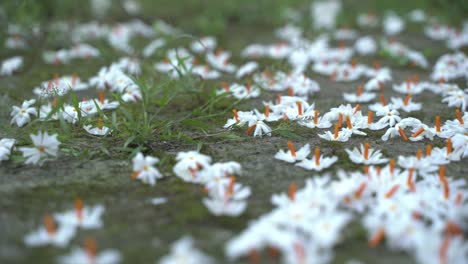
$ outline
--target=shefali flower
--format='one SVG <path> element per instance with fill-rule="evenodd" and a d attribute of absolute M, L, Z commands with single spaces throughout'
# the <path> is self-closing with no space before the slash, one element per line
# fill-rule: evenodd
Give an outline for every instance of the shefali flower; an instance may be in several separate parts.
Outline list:
<path fill-rule="evenodd" d="M 92 127 L 92 125 L 87 125 L 83 127 L 88 133 L 92 135 L 101 136 L 106 135 L 111 132 L 110 128 L 103 126 L 102 121 L 100 118 L 98 121 L 98 126 L 96 127 Z"/>
<path fill-rule="evenodd" d="M 229 63 L 229 58 L 230 60 L 231 54 L 228 52 L 224 52 L 220 51 L 222 52 L 218 52 L 215 54 L 211 53 L 207 53 L 206 58 L 207 63 L 208 63 L 214 68 L 221 71 L 228 73 L 233 73 L 236 71 L 237 67 L 233 64 Z"/>
<path fill-rule="evenodd" d="M 235 177 L 231 176 L 227 182 L 226 188 L 221 189 L 222 191 L 218 188 L 209 190 L 210 197 L 203 199 L 204 205 L 208 208 L 210 212 L 217 216 L 221 215 L 232 216 L 238 216 L 244 212 L 247 206 L 247 202 L 246 199 L 250 196 L 251 192 L 250 187 L 243 187 L 241 184 L 235 183 Z"/>
<path fill-rule="evenodd" d="M 34 147 L 20 147 L 19 150 L 23 153 L 23 157 L 27 158 L 24 164 L 37 164 L 41 165 L 47 158 L 51 156 L 56 157 L 58 152 L 60 143 L 57 139 L 57 134 L 50 135 L 46 132 L 44 133 L 39 131 L 37 135 L 30 134 L 30 136 L 33 142 Z"/>
<path fill-rule="evenodd" d="M 455 134 L 451 139 L 453 146 L 456 149 L 463 149 L 463 157 L 468 157 L 468 135 L 466 134 Z"/>
<path fill-rule="evenodd" d="M 183 237 L 177 241 L 171 246 L 171 250 L 170 254 L 163 257 L 159 260 L 159 264 L 172 264 L 176 263 L 193 264 L 198 264 L 202 263 L 207 264 L 211 264 L 215 262 L 211 258 L 207 256 L 202 252 L 197 249 L 193 245 L 193 239 L 190 237 Z"/>
<path fill-rule="evenodd" d="M 192 182 L 200 182 L 201 180 L 198 174 L 201 170 L 210 166 L 211 161 L 211 157 L 202 154 L 196 151 L 189 151 L 187 152 L 179 152 L 176 157 L 177 162 L 173 169 L 173 171 L 177 176 L 181 178 L 185 181 Z"/>
<path fill-rule="evenodd" d="M 232 128 L 233 126 L 237 126 L 241 127 L 247 123 L 251 120 L 256 118 L 253 112 L 251 111 L 237 111 L 237 109 L 233 109 L 232 111 L 234 116 L 233 118 L 228 119 L 226 123 L 223 127 L 224 128 Z M 265 111 L 265 120 L 267 120 L 269 112 L 269 108 L 268 107 L 268 112 L 266 108 Z M 258 119 L 262 120 L 262 117 L 257 116 L 257 120 Z"/>
<path fill-rule="evenodd" d="M 324 169 L 328 168 L 334 164 L 338 159 L 336 156 L 328 157 L 324 157 L 324 156 L 320 154 L 320 150 L 319 148 L 315 148 L 314 155 L 311 160 L 305 159 L 295 165 L 301 167 L 307 170 L 311 170 L 320 171 Z"/>
<path fill-rule="evenodd" d="M 8 160 L 14 145 L 16 143 L 16 139 L 4 138 L 0 140 L 0 161 Z"/>
<path fill-rule="evenodd" d="M 216 38 L 210 36 L 206 36 L 192 42 L 191 46 L 191 50 L 196 53 L 206 53 L 215 50 L 216 46 L 217 46 L 217 42 Z"/>
<path fill-rule="evenodd" d="M 372 149 L 369 148 L 369 143 L 366 142 L 365 144 L 361 144 L 360 149 L 354 148 L 352 151 L 348 149 L 344 149 L 348 154 L 349 157 L 354 163 L 361 164 L 369 165 L 385 163 L 389 160 L 388 159 L 381 157 L 383 156 L 380 150 L 376 150 Z"/>
<path fill-rule="evenodd" d="M 390 69 L 386 68 L 380 68 L 376 69 L 376 72 L 372 78 L 364 85 L 364 90 L 369 91 L 383 89 L 385 83 L 392 80 L 391 72 Z"/>
<path fill-rule="evenodd" d="M 78 264 L 76 263 L 85 264 L 116 264 L 121 262 L 121 254 L 116 250 L 110 249 L 104 250 L 98 253 L 97 250 L 97 246 L 95 240 L 91 239 L 87 239 L 85 242 L 84 248 L 77 248 L 72 251 L 69 255 L 58 257 L 58 263 L 63 264 Z"/>
<path fill-rule="evenodd" d="M 299 120 L 298 123 L 299 125 L 304 126 L 310 128 L 330 128 L 333 124 L 326 119 L 318 116 L 319 112 L 316 110 L 314 110 L 314 115 L 313 119 L 309 120 Z"/>
<path fill-rule="evenodd" d="M 37 111 L 34 107 L 30 107 L 37 101 L 34 99 L 26 101 L 22 103 L 21 107 L 15 106 L 12 107 L 11 118 L 12 116 L 11 124 L 16 123 L 17 127 L 21 127 L 23 126 L 31 121 L 31 115 L 36 116 L 37 116 Z"/>
<path fill-rule="evenodd" d="M 363 90 L 362 85 L 359 85 L 357 93 L 343 93 L 343 95 L 344 99 L 348 102 L 355 103 L 364 103 L 372 101 L 376 97 L 375 93 L 368 93 L 361 91 Z"/>
<path fill-rule="evenodd" d="M 410 112 L 417 111 L 421 110 L 422 106 L 422 104 L 420 103 L 415 103 L 412 101 L 412 97 L 409 93 L 405 99 L 392 97 L 391 99 L 394 109 L 401 109 L 406 112 Z"/>
<path fill-rule="evenodd" d="M 285 152 L 286 151 L 281 150 L 277 153 L 276 153 L 274 157 L 279 160 L 282 160 L 291 163 L 295 163 L 293 162 L 304 160 L 310 153 L 310 148 L 309 144 L 307 144 L 302 147 L 297 151 L 295 151 L 294 144 L 290 141 L 288 141 L 288 145 L 289 151 Z"/>
<path fill-rule="evenodd" d="M 258 136 L 261 137 L 264 135 L 271 136 L 271 128 L 262 121 L 260 120 L 250 120 L 248 126 L 249 126 L 246 132 L 247 135 L 251 135 L 253 131 L 253 136 L 256 137 Z"/>
<path fill-rule="evenodd" d="M 336 124 L 335 126 L 334 133 L 327 131 L 323 134 L 319 134 L 319 137 L 324 139 L 328 141 L 334 141 L 345 142 L 349 140 L 349 139 L 352 135 L 352 131 L 344 128 L 340 130 L 340 128 L 339 124 Z"/>
<path fill-rule="evenodd" d="M 257 70 L 259 66 L 257 62 L 251 61 L 252 62 L 247 62 L 247 63 L 239 67 L 239 68 L 236 73 L 236 78 L 239 79 L 243 78 L 245 76 L 251 75 L 253 72 Z"/>
<path fill-rule="evenodd" d="M 221 75 L 221 73 L 215 70 L 209 69 L 211 68 L 207 65 L 197 65 L 192 68 L 192 72 L 194 75 L 198 75 L 201 79 L 206 80 L 211 80 L 218 79 Z"/>
<path fill-rule="evenodd" d="M 361 55 L 368 55 L 376 53 L 377 49 L 377 45 L 375 40 L 371 37 L 370 36 L 366 36 L 358 39 L 355 43 L 354 47 L 357 52 Z"/>
<path fill-rule="evenodd" d="M 75 209 L 73 210 L 54 214 L 54 217 L 60 225 L 79 227 L 85 229 L 92 229 L 101 228 L 103 225 L 101 218 L 104 211 L 104 206 L 98 205 L 92 207 L 88 207 L 84 206 L 81 199 L 75 199 Z"/>
<path fill-rule="evenodd" d="M 0 75 L 12 75 L 14 71 L 15 72 L 18 71 L 23 65 L 23 58 L 20 56 L 17 56 L 13 57 L 3 61 L 0 67 Z"/>
<path fill-rule="evenodd" d="M 401 116 L 400 118 L 399 113 L 391 104 L 385 106 L 380 109 L 376 113 L 377 116 L 382 116 L 377 123 L 383 126 L 382 127 L 382 128 L 388 126 L 392 127 L 401 120 Z"/>
<path fill-rule="evenodd" d="M 74 226 L 64 225 L 60 225 L 57 230 L 54 220 L 52 216 L 48 214 L 44 216 L 44 226 L 33 232 L 29 234 L 24 238 L 24 242 L 27 246 L 32 247 L 47 245 L 52 245 L 60 247 L 65 247 L 73 237 L 75 235 L 76 229 Z"/>
<path fill-rule="evenodd" d="M 139 179 L 145 183 L 152 185 L 156 185 L 156 179 L 159 179 L 163 177 L 162 175 L 154 165 L 159 162 L 159 159 L 151 156 L 145 156 L 140 152 L 132 159 L 133 165 L 133 169 L 134 173 L 132 174 L 132 178 Z"/>
<path fill-rule="evenodd" d="M 447 103 L 449 107 L 454 107 L 459 108 L 464 111 L 468 110 L 467 109 L 468 101 L 468 89 L 463 90 L 459 89 L 457 90 L 447 92 L 449 93 L 444 94 L 444 99 L 443 97 L 442 102 Z"/>

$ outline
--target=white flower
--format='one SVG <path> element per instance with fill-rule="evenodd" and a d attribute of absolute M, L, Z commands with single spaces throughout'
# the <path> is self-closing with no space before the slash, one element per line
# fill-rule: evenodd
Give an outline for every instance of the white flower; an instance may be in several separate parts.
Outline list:
<path fill-rule="evenodd" d="M 336 156 L 329 157 L 325 157 L 322 155 L 320 155 L 320 151 L 318 147 L 315 150 L 315 154 L 312 158 L 311 160 L 305 159 L 295 165 L 301 167 L 307 170 L 311 170 L 320 171 L 324 169 L 328 168 L 334 164 L 338 159 Z"/>
<path fill-rule="evenodd" d="M 336 125 L 335 126 L 335 132 L 333 133 L 329 131 L 327 131 L 323 134 L 319 134 L 319 137 L 324 139 L 328 141 L 334 141 L 345 142 L 349 140 L 349 139 L 352 135 L 352 131 L 347 129 L 343 129 L 339 130 L 338 124 Z"/>
<path fill-rule="evenodd" d="M 21 127 L 23 126 L 31 121 L 31 115 L 36 116 L 37 116 L 37 111 L 34 107 L 30 107 L 37 101 L 35 99 L 31 99 L 33 100 L 24 101 L 21 106 L 22 107 L 14 106 L 12 107 L 11 118 L 12 116 L 11 124 L 16 123 L 17 127 Z"/>
<path fill-rule="evenodd" d="M 33 148 L 29 147 L 20 147 L 19 150 L 23 153 L 23 157 L 27 158 L 24 164 L 37 164 L 41 165 L 47 158 L 51 156 L 56 157 L 58 152 L 60 143 L 57 139 L 57 134 L 50 135 L 46 132 L 44 133 L 39 131 L 37 135 L 30 134 L 30 136 L 33 142 L 34 146 Z"/>
<path fill-rule="evenodd" d="M 155 205 L 159 205 L 164 204 L 166 203 L 168 199 L 164 197 L 154 197 L 156 198 L 151 198 L 150 201 L 151 204 Z"/>
<path fill-rule="evenodd" d="M 247 63 L 239 67 L 239 68 L 236 73 L 236 78 L 239 79 L 243 78 L 244 76 L 252 74 L 253 72 L 257 70 L 259 66 L 257 62 L 251 61 L 252 62 L 247 62 Z"/>
<path fill-rule="evenodd" d="M 251 134 L 253 130 L 253 136 L 256 137 L 258 136 L 261 137 L 264 135 L 271 136 L 271 128 L 262 121 L 260 120 L 251 120 L 253 121 L 249 121 L 249 127 L 246 133 L 249 134 Z"/>
<path fill-rule="evenodd" d="M 185 181 L 192 182 L 200 182 L 200 178 L 198 174 L 201 169 L 209 167 L 211 162 L 211 157 L 202 154 L 196 151 L 189 151 L 187 152 L 179 152 L 176 157 L 177 162 L 173 169 L 173 171 L 177 176 L 181 178 Z"/>
<path fill-rule="evenodd" d="M 285 161 L 291 163 L 295 163 L 293 162 L 304 160 L 310 153 L 310 148 L 309 144 L 307 144 L 302 147 L 297 151 L 295 151 L 292 141 L 288 141 L 288 146 L 289 150 L 286 152 L 282 150 L 275 154 L 274 158 L 276 159 Z"/>
<path fill-rule="evenodd" d="M 374 54 L 377 50 L 377 45 L 375 41 L 372 37 L 368 36 L 364 37 L 362 37 L 357 40 L 355 44 L 355 48 L 358 53 L 362 55 L 367 55 Z"/>
<path fill-rule="evenodd" d="M 216 38 L 208 36 L 195 41 L 191 44 L 191 50 L 196 53 L 206 53 L 212 51 L 216 48 L 217 44 L 217 42 Z"/>
<path fill-rule="evenodd" d="M 92 229 L 101 228 L 103 225 L 101 218 L 104 211 L 104 206 L 98 205 L 91 207 L 83 207 L 83 203 L 79 198 L 75 202 L 75 210 L 67 211 L 62 213 L 58 213 L 54 214 L 54 217 L 60 225 L 79 227 L 86 229 Z"/>
<path fill-rule="evenodd" d="M 8 160 L 14 145 L 16 143 L 16 139 L 4 138 L 0 140 L 0 161 Z"/>
<path fill-rule="evenodd" d="M 368 165 L 385 163 L 389 160 L 387 159 L 382 157 L 382 154 L 380 150 L 369 149 L 369 143 L 364 143 L 366 144 L 361 144 L 360 149 L 354 148 L 352 151 L 348 149 L 344 149 L 348 154 L 349 158 L 355 163 Z"/>
<path fill-rule="evenodd" d="M 87 125 L 83 127 L 88 133 L 92 135 L 101 136 L 106 135 L 111 132 L 110 128 L 107 127 L 102 125 L 102 122 L 98 122 L 98 126 L 96 127 L 92 127 L 92 125 Z"/>
<path fill-rule="evenodd" d="M 98 253 L 95 251 L 97 250 L 95 245 L 89 246 L 85 245 L 86 248 L 75 248 L 69 255 L 58 257 L 58 263 L 63 264 L 116 264 L 121 262 L 121 254 L 116 250 L 110 249 L 104 250 Z"/>
<path fill-rule="evenodd" d="M 0 75 L 10 75 L 14 72 L 18 71 L 23 65 L 23 58 L 19 56 L 14 56 L 16 57 L 13 57 L 3 61 L 0 67 Z"/>
<path fill-rule="evenodd" d="M 151 156 L 145 156 L 140 152 L 132 159 L 133 165 L 133 169 L 134 173 L 132 174 L 132 178 L 138 179 L 142 181 L 151 185 L 156 185 L 156 179 L 159 179 L 163 177 L 162 175 L 154 165 L 159 162 L 159 159 Z"/>
<path fill-rule="evenodd" d="M 383 23 L 384 29 L 385 34 L 390 35 L 394 35 L 398 34 L 402 31 L 403 31 L 405 27 L 405 21 L 395 14 L 391 14 L 387 15 L 384 19 Z"/>
<path fill-rule="evenodd" d="M 47 245 L 52 245 L 60 247 L 65 247 L 74 236 L 76 229 L 74 226 L 64 225 L 60 225 L 58 229 L 55 228 L 55 224 L 53 218 L 49 214 L 44 217 L 44 226 L 33 232 L 29 234 L 24 238 L 24 242 L 27 246 L 32 247 Z"/>
<path fill-rule="evenodd" d="M 404 99 L 400 98 L 396 98 L 392 97 L 391 99 L 394 109 L 401 109 L 406 112 L 410 112 L 417 111 L 421 110 L 423 104 L 419 103 L 412 102 L 412 97 L 410 96 L 408 96 Z"/>
<path fill-rule="evenodd" d="M 197 249 L 193 247 L 193 241 L 191 237 L 183 237 L 177 241 L 171 246 L 171 250 L 170 254 L 163 257 L 159 260 L 159 264 L 173 264 L 177 263 L 192 264 L 210 264 L 214 263 L 212 259 Z"/>

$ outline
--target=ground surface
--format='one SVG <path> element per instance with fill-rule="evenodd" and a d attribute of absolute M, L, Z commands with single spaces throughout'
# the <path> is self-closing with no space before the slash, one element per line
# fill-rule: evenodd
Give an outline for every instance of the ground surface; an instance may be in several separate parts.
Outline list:
<path fill-rule="evenodd" d="M 22 130 L 9 126 L 10 107 L 32 96 L 31 89 L 40 82 L 51 78 L 54 73 L 65 74 L 77 73 L 83 80 L 92 76 L 103 66 L 115 60 L 111 55 L 101 59 L 77 62 L 65 67 L 45 65 L 40 58 L 40 52 L 46 47 L 58 48 L 62 44 L 44 39 L 24 53 L 26 64 L 21 73 L 0 79 L 0 137 L 16 137 L 21 145 L 29 144 L 28 134 L 40 128 L 57 128 L 63 142 L 62 151 L 58 159 L 41 167 L 25 166 L 19 156 L 0 165 L 0 263 L 50 263 L 57 256 L 67 253 L 68 249 L 45 248 L 29 249 L 23 243 L 23 236 L 38 226 L 44 213 L 72 209 L 74 199 L 79 196 L 89 205 L 100 203 L 105 205 L 104 228 L 97 231 L 81 231 L 71 244 L 78 244 L 84 237 L 92 235 L 102 247 L 120 249 L 126 263 L 152 263 L 167 252 L 171 243 L 184 234 L 190 234 L 195 238 L 197 246 L 223 263 L 223 247 L 226 241 L 245 228 L 250 220 L 255 219 L 271 210 L 270 195 L 286 191 L 291 181 L 301 186 L 307 178 L 315 175 L 298 167 L 276 161 L 272 158 L 279 148 L 284 149 L 289 139 L 300 145 L 307 143 L 320 147 L 323 153 L 337 155 L 341 163 L 340 167 L 347 169 L 362 169 L 350 162 L 344 151 L 367 141 L 381 149 L 386 156 L 413 155 L 418 148 L 424 148 L 428 141 L 401 144 L 401 138 L 383 142 L 379 139 L 383 132 L 375 132 L 366 137 L 355 136 L 343 144 L 330 144 L 318 138 L 319 130 L 312 130 L 290 125 L 262 139 L 249 137 L 241 130 L 225 131 L 222 126 L 230 114 L 227 108 L 233 101 L 217 103 L 211 111 L 196 117 L 197 122 L 174 123 L 169 131 L 156 129 L 150 132 L 142 142 L 133 142 L 123 147 L 132 132 L 121 127 L 122 136 L 101 139 L 84 134 L 79 127 L 64 128 L 57 124 L 34 124 Z M 176 152 L 198 149 L 218 161 L 236 161 L 242 164 L 244 174 L 238 180 L 253 190 L 246 213 L 239 218 L 213 217 L 201 202 L 203 195 L 200 186 L 185 183 L 172 175 L 171 170 Z M 237 54 L 243 46 L 251 42 L 272 41 L 272 30 L 278 21 L 270 22 L 264 13 L 257 20 L 244 15 L 234 7 L 225 7 L 220 14 L 200 13 L 200 7 L 188 0 L 188 7 L 183 13 L 172 4 L 160 4 L 156 13 L 181 29 L 186 26 L 195 33 L 206 30 L 219 36 L 223 47 Z M 355 259 L 368 263 L 414 263 L 406 254 L 388 251 L 384 246 L 368 251 L 366 233 L 356 224 L 345 230 L 345 239 L 335 250 L 334 263 L 342 263 L 346 260 Z M 151 187 L 131 179 L 130 153 L 135 147 L 162 159 L 161 169 L 167 177 Z M 336 83 L 308 71 L 308 76 L 320 83 L 321 92 L 309 100 L 315 102 L 318 109 L 326 110 L 343 102 L 341 92 L 353 90 L 362 82 Z M 446 51 L 444 44 L 430 41 L 417 29 L 411 29 L 398 37 L 399 41 L 426 52 L 431 64 Z M 443 120 L 454 118 L 454 113 L 442 104 L 439 96 L 428 92 L 414 97 L 429 107 L 410 115 L 420 118 L 426 124 L 433 124 L 433 117 L 439 113 Z M 157 115 L 160 120 L 176 120 L 185 113 L 190 114 L 197 104 L 197 96 L 182 94 Z M 430 72 L 402 65 L 380 55 L 363 60 L 369 64 L 377 59 L 382 65 L 392 67 L 394 83 L 399 83 L 417 73 L 422 81 L 427 79 Z M 146 66 L 143 82 L 155 84 L 165 79 L 153 71 L 150 62 Z M 240 111 L 258 107 L 263 98 L 273 98 L 274 94 L 263 93 L 261 99 L 243 102 L 236 106 Z M 468 167 L 462 161 L 448 168 L 448 174 L 456 176 L 468 175 Z M 148 200 L 154 197 L 168 197 L 168 203 L 157 206 L 151 205 Z M 214 88 L 218 83 L 196 81 L 195 85 L 202 85 L 207 90 Z M 2 59 L 17 54 L 3 49 L 0 53 Z M 206 26 L 205 18 L 219 24 L 219 28 Z M 148 21 L 154 14 L 145 11 L 143 18 Z M 386 96 L 395 95 L 389 85 L 385 91 Z M 213 118 L 203 118 L 203 115 L 221 113 Z M 304 7 L 304 1 L 294 1 L 294 5 Z M 159 106 L 155 103 L 149 110 L 154 112 Z M 266 256 L 261 263 L 273 263 Z M 433 145 L 443 145 L 442 141 L 434 140 Z M 285 66 L 275 64 L 268 67 L 280 68 Z M 184 86 L 179 81 L 171 85 Z M 194 26 L 190 24 L 191 19 L 197 21 Z M 253 13 L 258 5 L 251 5 Z M 255 27 L 249 26 L 251 22 L 257 23 Z M 363 111 L 367 113 L 367 107 L 363 104 Z M 222 14 L 233 12 L 229 17 Z M 209 135 L 202 133 L 202 127 Z M 367 32 L 375 36 L 377 32 Z M 137 108 L 131 110 L 138 114 Z"/>

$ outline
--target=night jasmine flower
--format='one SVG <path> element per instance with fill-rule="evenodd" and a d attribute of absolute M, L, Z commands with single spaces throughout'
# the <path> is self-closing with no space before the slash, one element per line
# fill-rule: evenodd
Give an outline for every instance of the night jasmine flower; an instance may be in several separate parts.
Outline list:
<path fill-rule="evenodd" d="M 422 109 L 422 104 L 420 103 L 416 103 L 412 101 L 412 96 L 410 95 L 408 95 L 405 99 L 392 97 L 391 99 L 393 107 L 396 109 L 402 109 L 403 111 L 408 112 L 418 111 Z"/>
<path fill-rule="evenodd" d="M 320 154 L 320 150 L 319 148 L 315 148 L 314 155 L 311 160 L 305 159 L 295 165 L 301 167 L 307 170 L 311 170 L 320 171 L 324 169 L 328 168 L 334 164 L 338 159 L 336 156 L 326 157 Z"/>
<path fill-rule="evenodd" d="M 11 118 L 12 116 L 11 124 L 15 123 L 18 127 L 22 127 L 23 126 L 31 121 L 31 116 L 37 116 L 37 112 L 36 108 L 30 106 L 32 106 L 36 102 L 35 98 L 27 101 L 23 101 L 21 107 L 15 106 L 12 107 Z"/>
<path fill-rule="evenodd" d="M 381 157 L 383 156 L 380 150 L 370 149 L 369 147 L 369 143 L 364 143 L 366 144 L 361 144 L 360 149 L 354 148 L 352 151 L 348 149 L 344 149 L 348 154 L 349 158 L 355 163 L 368 165 L 385 163 L 389 160 L 388 159 Z"/>
<path fill-rule="evenodd" d="M 62 225 L 61 224 L 57 230 L 53 217 L 50 215 L 45 215 L 44 220 L 44 226 L 33 232 L 29 234 L 24 238 L 24 242 L 27 246 L 32 247 L 42 246 L 47 245 L 52 245 L 60 247 L 65 247 L 74 236 L 76 229 L 74 226 Z"/>
<path fill-rule="evenodd" d="M 16 139 L 4 138 L 0 140 L 0 162 L 3 161 L 8 160 L 9 158 L 14 145 L 16 143 Z"/>
<path fill-rule="evenodd" d="M 349 139 L 352 135 L 352 131 L 344 128 L 340 130 L 340 127 L 337 123 L 335 126 L 334 133 L 327 131 L 323 134 L 319 134 L 319 137 L 328 141 L 334 141 L 345 142 L 349 140 Z"/>
<path fill-rule="evenodd" d="M 39 131 L 37 135 L 30 134 L 30 136 L 33 142 L 34 147 L 20 147 L 19 150 L 23 153 L 23 157 L 27 158 L 24 164 L 37 164 L 42 165 L 48 157 L 52 156 L 56 157 L 58 152 L 60 143 L 57 139 L 57 134 L 50 135 L 46 132 L 44 133 Z"/>
<path fill-rule="evenodd" d="M 13 57 L 3 61 L 1 64 L 0 69 L 0 75 L 11 75 L 15 72 L 19 70 L 23 65 L 23 58 L 19 56 L 14 56 L 16 57 Z"/>
<path fill-rule="evenodd" d="M 215 262 L 211 258 L 207 256 L 202 252 L 197 249 L 193 247 L 193 239 L 187 236 L 180 239 L 174 243 L 171 247 L 170 254 L 163 257 L 159 260 L 159 264 L 172 264 L 176 263 L 193 264 L 198 264 L 202 263 L 207 264 L 211 264 Z"/>
<path fill-rule="evenodd" d="M 295 163 L 293 162 L 304 160 L 310 153 L 310 148 L 309 144 L 307 144 L 302 147 L 297 151 L 295 150 L 292 142 L 288 140 L 288 146 L 289 150 L 286 152 L 282 150 L 281 150 L 277 153 L 276 153 L 274 157 L 279 160 L 282 160 L 291 163 Z"/>
<path fill-rule="evenodd" d="M 200 182 L 201 180 L 198 174 L 201 170 L 210 166 L 211 161 L 211 157 L 202 154 L 196 151 L 189 151 L 187 152 L 179 152 L 176 157 L 177 162 L 173 169 L 173 171 L 177 176 L 181 178 L 185 181 L 192 182 Z"/>
<path fill-rule="evenodd" d="M 95 241 L 91 239 L 87 239 L 83 248 L 75 248 L 69 255 L 58 257 L 58 263 L 63 264 L 78 264 L 76 263 L 85 264 L 115 264 L 120 263 L 122 258 L 120 253 L 116 250 L 110 249 L 104 250 L 98 253 L 97 250 L 97 246 Z"/>
<path fill-rule="evenodd" d="M 216 38 L 208 36 L 206 37 L 201 38 L 198 40 L 194 41 L 191 45 L 191 50 L 196 53 L 206 53 L 215 50 L 216 46 L 217 46 L 217 42 Z"/>
<path fill-rule="evenodd" d="M 83 127 L 89 134 L 99 136 L 103 136 L 109 134 L 111 131 L 109 127 L 103 126 L 102 121 L 100 118 L 98 121 L 98 126 L 96 127 L 92 127 L 92 125 L 87 125 Z"/>
<path fill-rule="evenodd" d="M 358 88 L 358 89 L 357 93 L 343 93 L 343 95 L 344 99 L 348 102 L 355 103 L 364 103 L 372 101 L 376 96 L 375 93 L 369 93 L 361 91 L 363 90 L 362 85 L 361 84 Z"/>
<path fill-rule="evenodd" d="M 63 213 L 57 213 L 53 216 L 60 225 L 69 226 L 79 227 L 85 229 L 94 229 L 103 227 L 102 219 L 102 215 L 104 211 L 104 206 L 98 205 L 92 207 L 88 207 L 84 206 L 81 199 L 75 199 L 75 210 L 67 211 Z"/>
<path fill-rule="evenodd" d="M 272 132 L 271 128 L 262 121 L 260 120 L 250 120 L 248 124 L 248 128 L 246 132 L 247 135 L 253 134 L 254 137 L 261 137 L 264 135 L 271 136 L 271 132 Z"/>
<path fill-rule="evenodd" d="M 158 163 L 160 159 L 150 156 L 145 157 L 142 153 L 138 153 L 132 160 L 133 164 L 133 169 L 134 173 L 132 174 L 132 178 L 140 180 L 151 185 L 156 185 L 156 180 L 163 177 L 157 168 L 153 166 Z"/>
<path fill-rule="evenodd" d="M 239 79 L 244 78 L 242 77 L 250 75 L 257 70 L 259 66 L 257 62 L 251 61 L 252 62 L 247 62 L 247 63 L 239 67 L 239 68 L 236 73 L 236 78 Z"/>

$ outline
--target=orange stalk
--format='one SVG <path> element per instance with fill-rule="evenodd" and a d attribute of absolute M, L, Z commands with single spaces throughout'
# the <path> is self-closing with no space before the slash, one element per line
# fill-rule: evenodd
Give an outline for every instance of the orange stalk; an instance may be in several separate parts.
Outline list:
<path fill-rule="evenodd" d="M 303 115 L 302 102 L 299 101 L 297 102 L 296 103 L 298 110 L 298 115 L 301 116 Z"/>
<path fill-rule="evenodd" d="M 448 138 L 447 141 L 447 156 L 449 156 L 452 152 L 452 145 L 451 138 Z"/>
<path fill-rule="evenodd" d="M 296 152 L 294 148 L 293 143 L 290 141 L 288 141 L 287 144 L 292 156 L 295 157 L 296 157 Z"/>
<path fill-rule="evenodd" d="M 430 156 L 432 153 L 432 147 L 429 143 L 426 147 L 426 156 Z"/>
<path fill-rule="evenodd" d="M 350 120 L 350 118 L 347 114 L 346 119 L 347 127 L 348 129 L 352 129 L 353 127 Z"/>
<path fill-rule="evenodd" d="M 404 100 L 404 105 L 407 106 L 408 105 L 410 100 L 411 100 L 412 95 L 410 94 L 408 94 Z"/>
<path fill-rule="evenodd" d="M 75 201 L 75 209 L 77 217 L 80 221 L 82 220 L 83 216 L 83 206 L 84 208 L 82 200 L 79 198 L 78 197 Z"/>
<path fill-rule="evenodd" d="M 365 160 L 368 160 L 369 152 L 369 144 L 367 141 L 364 145 L 364 150 L 363 155 Z"/>
<path fill-rule="evenodd" d="M 403 141 L 408 141 L 408 139 L 405 133 L 401 127 L 399 127 L 399 132 L 400 136 L 405 140 Z"/>
<path fill-rule="evenodd" d="M 369 126 L 372 122 L 373 116 L 373 112 L 369 111 L 368 110 L 368 114 L 367 117 L 368 115 L 367 122 Z"/>
<path fill-rule="evenodd" d="M 395 160 L 393 159 L 392 158 L 389 162 L 390 168 L 390 172 L 393 176 L 394 172 L 395 164 Z"/>
<path fill-rule="evenodd" d="M 255 124 L 251 126 L 247 129 L 246 134 L 249 135 L 253 132 L 256 127 L 256 124 Z"/>
<path fill-rule="evenodd" d="M 358 87 L 357 94 L 356 94 L 358 97 L 362 95 L 363 89 L 362 85 L 359 85 Z"/>
<path fill-rule="evenodd" d="M 436 132 L 439 133 L 441 128 L 441 124 L 440 117 L 438 114 L 436 117 Z"/>
<path fill-rule="evenodd" d="M 421 128 L 416 131 L 412 136 L 414 138 L 418 136 L 424 132 L 425 131 L 424 128 L 421 127 Z"/>
<path fill-rule="evenodd" d="M 54 219 L 53 218 L 50 214 L 46 214 L 43 219 L 43 222 L 47 232 L 49 236 L 53 236 L 55 233 L 56 232 Z"/>
<path fill-rule="evenodd" d="M 382 94 L 379 96 L 381 104 L 384 106 L 386 106 L 387 103 L 383 94 Z"/>
<path fill-rule="evenodd" d="M 96 257 L 97 253 L 97 244 L 95 240 L 89 238 L 85 240 L 84 245 L 85 250 L 87 254 L 90 259 L 94 259 Z"/>
<path fill-rule="evenodd" d="M 334 130 L 334 138 L 337 139 L 338 138 L 339 130 L 340 127 L 339 124 L 336 124 Z"/>
<path fill-rule="evenodd" d="M 320 150 L 317 146 L 315 149 L 315 162 L 316 166 L 319 166 L 320 164 Z"/>
<path fill-rule="evenodd" d="M 265 108 L 265 117 L 269 117 L 270 110 L 270 106 L 268 105 L 266 105 Z"/>
<path fill-rule="evenodd" d="M 294 201 L 295 199 L 296 190 L 296 186 L 295 183 L 291 183 L 289 187 L 289 197 L 291 201 Z"/>
<path fill-rule="evenodd" d="M 392 197 L 396 192 L 399 188 L 400 187 L 399 184 L 394 185 L 385 195 L 385 199 L 386 197 L 387 199 Z"/>
<path fill-rule="evenodd" d="M 417 160 L 420 160 L 422 157 L 422 149 L 419 148 L 417 151 L 417 155 L 416 153 Z"/>
<path fill-rule="evenodd" d="M 461 125 L 464 125 L 464 121 L 462 117 L 461 111 L 458 109 L 454 110 L 456 111 L 456 115 L 458 120 Z"/>
<path fill-rule="evenodd" d="M 373 248 L 379 245 L 384 238 L 385 236 L 385 230 L 383 228 L 379 228 L 375 234 L 372 237 L 369 241 L 369 245 L 372 249 Z"/>
<path fill-rule="evenodd" d="M 363 193 L 365 189 L 367 184 L 365 183 L 367 182 L 363 182 L 359 187 L 357 191 L 355 193 L 355 197 L 356 199 L 360 199 L 361 198 Z"/>

